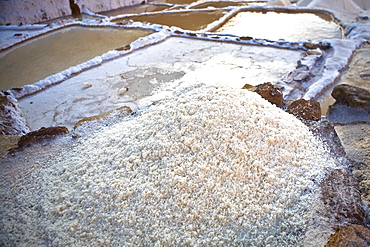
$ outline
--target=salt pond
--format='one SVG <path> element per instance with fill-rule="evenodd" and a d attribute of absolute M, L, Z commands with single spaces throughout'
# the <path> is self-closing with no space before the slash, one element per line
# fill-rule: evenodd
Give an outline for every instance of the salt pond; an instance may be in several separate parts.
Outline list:
<path fill-rule="evenodd" d="M 166 87 L 174 87 L 183 81 L 204 82 L 215 85 L 220 84 L 239 88 L 246 84 L 256 85 L 268 81 L 277 82 L 294 69 L 296 62 L 305 56 L 304 51 L 299 51 L 288 43 L 285 49 L 263 47 L 265 42 L 260 42 L 260 48 L 243 44 L 227 45 L 221 42 L 215 42 L 208 39 L 201 41 L 192 40 L 182 41 L 177 44 L 177 39 L 171 37 L 169 41 L 145 49 L 146 55 L 141 50 L 116 61 L 117 66 L 110 67 L 111 63 L 96 69 L 104 72 L 94 76 L 94 70 L 69 79 L 64 74 L 73 74 L 62 72 L 64 80 L 58 79 L 54 82 L 68 81 L 39 93 L 20 100 L 20 105 L 24 112 L 28 123 L 33 130 L 45 126 L 66 125 L 70 127 L 83 117 L 99 114 L 125 104 L 135 108 L 145 106 L 152 100 L 144 101 L 145 97 L 165 94 Z M 22 44 L 3 52 L 1 80 L 1 90 L 33 83 L 83 62 L 116 48 L 123 48 L 138 38 L 165 28 L 160 26 L 147 29 L 131 29 L 105 26 L 103 21 L 89 21 L 98 26 L 100 22 L 105 27 L 69 27 L 56 31 Z M 266 14 L 244 11 L 235 14 L 232 10 L 237 10 L 235 6 L 227 10 L 182 10 L 160 13 L 126 15 L 118 10 L 106 13 L 115 23 L 132 25 L 128 20 L 147 21 L 156 24 L 171 26 L 175 29 L 195 31 L 207 27 L 212 30 L 217 26 L 221 26 L 216 32 L 222 38 L 222 34 L 227 33 L 231 35 L 261 37 L 273 40 L 321 40 L 325 38 L 341 38 L 341 31 L 338 25 L 311 13 L 299 13 L 295 14 L 267 12 Z M 127 65 L 133 56 L 141 56 L 143 70 L 134 71 Z M 256 28 L 240 32 L 240 27 L 246 23 L 255 23 L 247 26 Z M 299 30 L 290 28 L 299 19 Z M 14 73 L 19 66 L 23 68 L 22 73 Z M 196 60 L 200 53 L 203 57 L 200 62 Z M 147 7 L 143 5 L 131 8 L 139 9 Z M 167 64 L 162 68 L 158 68 L 158 64 Z M 192 44 L 182 47 L 183 42 Z M 260 27 L 265 23 L 269 24 L 264 28 Z M 197 35 L 192 33 L 189 38 Z M 235 47 L 229 50 L 225 47 Z M 213 47 L 218 47 L 216 53 Z M 119 14 L 118 19 L 113 16 Z M 224 22 L 219 22 L 220 17 Z M 275 27 L 272 23 L 278 23 Z M 52 84 L 54 79 L 50 79 Z"/>
<path fill-rule="evenodd" d="M 115 16 L 125 14 L 139 14 L 149 12 L 155 12 L 162 11 L 169 8 L 171 6 L 165 5 L 156 5 L 140 4 L 142 5 L 137 5 L 121 8 L 104 12 L 100 12 L 99 14 L 101 15 L 110 16 Z"/>
<path fill-rule="evenodd" d="M 153 33 L 151 30 L 114 28 L 108 27 L 85 27 L 78 26 L 74 27 L 68 27 L 45 35 L 35 40 L 31 40 L 0 53 L 0 90 L 5 90 L 15 87 L 21 87 L 25 85 L 35 83 L 51 75 L 58 73 L 71 67 L 77 65 L 114 49 L 124 47 L 140 37 Z"/>
<path fill-rule="evenodd" d="M 115 19 L 114 21 L 131 20 L 137 21 L 154 23 L 169 26 L 175 26 L 181 28 L 185 30 L 190 30 L 194 31 L 199 30 L 205 28 L 209 24 L 221 18 L 221 17 L 227 13 L 224 11 L 220 11 L 214 10 L 216 11 L 184 11 L 171 13 L 171 12 L 155 14 L 136 15 L 128 17 Z"/>
<path fill-rule="evenodd" d="M 332 21 L 325 20 L 317 15 L 309 13 L 284 13 L 268 12 L 264 13 L 252 12 L 241 12 L 232 18 L 224 25 L 215 32 L 220 33 L 230 33 L 241 36 L 250 36 L 256 38 L 262 38 L 274 40 L 284 39 L 290 41 L 310 40 L 317 42 L 327 39 L 342 39 L 342 32 L 339 26 Z"/>

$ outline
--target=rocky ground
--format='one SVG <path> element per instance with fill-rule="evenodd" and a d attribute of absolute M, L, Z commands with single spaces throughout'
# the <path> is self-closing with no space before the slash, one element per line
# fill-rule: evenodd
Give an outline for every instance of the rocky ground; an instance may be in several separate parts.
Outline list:
<path fill-rule="evenodd" d="M 355 54 L 346 72 L 342 76 L 339 84 L 333 91 L 334 97 L 336 101 L 333 105 L 329 107 L 327 118 L 335 125 L 335 129 L 346 151 L 347 156 L 351 163 L 354 176 L 359 180 L 361 193 L 365 203 L 369 206 L 370 200 L 370 71 L 369 67 L 370 63 L 370 44 L 366 42 Z"/>

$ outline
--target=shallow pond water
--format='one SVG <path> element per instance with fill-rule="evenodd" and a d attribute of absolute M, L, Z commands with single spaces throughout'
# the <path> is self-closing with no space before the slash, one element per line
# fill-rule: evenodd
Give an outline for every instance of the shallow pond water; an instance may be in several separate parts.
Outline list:
<path fill-rule="evenodd" d="M 19 87 L 29 84 L 32 84 L 49 76 L 60 72 L 72 66 L 80 64 L 109 51 L 129 44 L 139 38 L 153 33 L 153 31 L 138 29 L 132 29 L 114 28 L 106 27 L 102 28 L 80 27 L 75 26 L 62 29 L 24 43 L 13 48 L 0 53 L 0 90 L 6 90 L 10 88 Z"/>
<path fill-rule="evenodd" d="M 223 33 L 232 34 L 240 36 L 250 36 L 254 38 L 261 38 L 275 40 L 284 39 L 288 41 L 298 41 L 309 40 L 318 42 L 324 39 L 342 38 L 342 32 L 339 26 L 332 21 L 328 21 L 314 14 L 306 13 L 294 13 L 296 14 L 269 12 L 265 13 L 255 12 L 240 12 L 216 31 L 218 33 Z"/>
<path fill-rule="evenodd" d="M 149 2 L 158 3 L 165 3 L 172 4 L 185 5 L 190 4 L 194 2 L 197 2 L 197 0 L 153 0 Z"/>
<path fill-rule="evenodd" d="M 236 3 L 226 2 L 207 2 L 203 3 L 197 4 L 194 6 L 189 8 L 194 9 L 199 9 L 212 7 L 215 8 L 222 8 L 232 6 L 248 6 L 249 4 L 250 3 L 246 3 L 240 2 L 242 3 L 234 2 Z"/>
<path fill-rule="evenodd" d="M 227 12 L 223 11 L 197 11 L 195 12 L 187 12 L 167 13 L 163 13 L 147 15 L 133 16 L 125 18 L 116 19 L 115 21 L 118 21 L 130 19 L 134 21 L 147 22 L 155 24 L 165 25 L 170 26 L 175 26 L 187 30 L 196 31 L 205 28 L 209 24 L 217 20 L 223 16 Z"/>
<path fill-rule="evenodd" d="M 265 2 L 239 2 L 221 1 L 215 2 L 209 1 L 211 2 L 207 2 L 196 4 L 193 6 L 189 8 L 192 9 L 197 9 L 213 7 L 213 8 L 217 8 L 234 7 L 242 7 L 252 5 L 258 5 L 262 6 L 266 4 Z"/>
<path fill-rule="evenodd" d="M 107 16 L 114 16 L 126 14 L 137 14 L 149 12 L 155 12 L 162 11 L 168 8 L 169 8 L 169 6 L 163 5 L 156 5 L 140 4 L 142 5 L 137 5 L 126 7 L 121 8 L 113 10 L 103 12 L 99 13 L 99 14 Z"/>

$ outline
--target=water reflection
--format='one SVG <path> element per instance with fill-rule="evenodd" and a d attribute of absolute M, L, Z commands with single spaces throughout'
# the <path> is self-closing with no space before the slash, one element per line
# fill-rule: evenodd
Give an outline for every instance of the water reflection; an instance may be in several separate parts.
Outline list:
<path fill-rule="evenodd" d="M 321 18 L 317 15 L 308 13 L 294 13 L 296 14 L 269 12 L 265 13 L 251 12 L 241 12 L 231 19 L 223 26 L 216 31 L 218 33 L 225 33 L 243 36 L 250 36 L 256 38 L 261 38 L 275 40 L 284 39 L 288 41 L 298 41 L 309 40 L 318 42 L 324 39 L 342 39 L 342 33 L 340 27 L 333 22 L 330 22 Z"/>
<path fill-rule="evenodd" d="M 44 36 L 36 40 L 27 42 L 12 49 L 0 53 L 0 90 L 6 90 L 10 88 L 24 86 L 22 85 L 32 84 L 49 76 L 60 72 L 72 66 L 78 65 L 104 53 L 131 43 L 140 37 L 145 36 L 154 32 L 140 29 L 125 29 L 106 27 L 102 28 L 70 27 Z"/>

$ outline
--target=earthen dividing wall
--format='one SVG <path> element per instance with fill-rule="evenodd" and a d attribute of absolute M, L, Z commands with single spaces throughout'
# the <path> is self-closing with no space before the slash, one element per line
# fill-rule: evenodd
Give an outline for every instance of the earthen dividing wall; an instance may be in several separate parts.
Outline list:
<path fill-rule="evenodd" d="M 2 0 L 0 3 L 0 25 L 11 24 L 17 25 L 26 24 L 31 24 L 61 17 L 71 15 L 69 0 L 58 1 L 44 0 L 31 0 L 33 1 L 25 0 Z M 141 3 L 143 0 L 75 0 L 75 3 L 80 7 L 81 11 L 88 10 L 96 13 L 97 12 L 110 10 L 122 7 L 129 6 Z"/>

